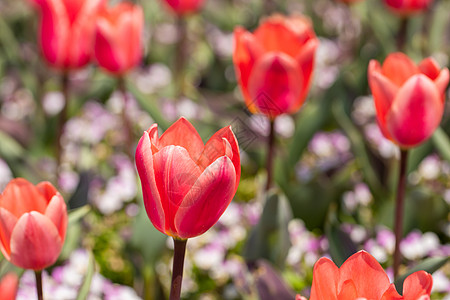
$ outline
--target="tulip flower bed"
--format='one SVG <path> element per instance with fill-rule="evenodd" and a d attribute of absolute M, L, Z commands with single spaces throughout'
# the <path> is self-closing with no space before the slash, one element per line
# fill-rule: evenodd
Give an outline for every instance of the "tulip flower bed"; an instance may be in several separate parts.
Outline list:
<path fill-rule="evenodd" d="M 252 0 L 248 1 L 198 0 L 119 1 L 95 0 L 2 0 L 0 4 L 0 300 L 162 299 L 289 300 L 398 300 L 450 300 L 450 115 L 448 110 L 450 2 L 441 0 L 414 1 L 368 0 Z"/>

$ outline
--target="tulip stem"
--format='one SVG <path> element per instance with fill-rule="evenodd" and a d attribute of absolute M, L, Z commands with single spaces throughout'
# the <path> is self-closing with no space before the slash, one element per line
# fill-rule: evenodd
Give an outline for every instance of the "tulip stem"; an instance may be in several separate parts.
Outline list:
<path fill-rule="evenodd" d="M 399 177 L 398 181 L 396 201 L 395 214 L 394 225 L 395 241 L 394 260 L 393 264 L 394 274 L 394 278 L 397 278 L 398 273 L 401 260 L 400 243 L 402 238 L 403 230 L 403 219 L 404 203 L 404 199 L 406 183 L 406 170 L 408 155 L 408 150 L 401 150 L 400 155 L 400 160 Z"/>
<path fill-rule="evenodd" d="M 397 47 L 398 51 L 404 52 L 406 44 L 407 38 L 407 31 L 408 27 L 409 19 L 408 17 L 403 17 L 400 22 L 400 26 L 397 38 Z"/>
<path fill-rule="evenodd" d="M 68 112 L 67 113 L 69 102 L 69 75 L 67 71 L 66 71 L 62 74 L 61 83 L 61 89 L 63 96 L 63 101 L 64 101 L 62 109 L 60 113 L 58 128 L 57 137 L 56 153 L 57 157 L 57 167 L 59 168 L 62 158 L 62 137 L 65 123 L 67 122 L 67 118 Z"/>
<path fill-rule="evenodd" d="M 187 24 L 186 20 L 182 17 L 178 17 L 177 23 L 178 39 L 176 53 L 174 70 L 176 79 L 176 87 L 177 89 L 176 94 L 177 100 L 185 95 L 185 71 L 187 55 L 188 55 Z"/>
<path fill-rule="evenodd" d="M 128 94 L 126 88 L 125 79 L 121 76 L 118 80 L 118 87 L 122 96 L 123 100 L 122 117 L 123 126 L 124 124 L 125 134 L 126 152 L 129 157 L 133 160 L 133 138 L 134 138 L 133 134 L 132 125 L 128 117 L 127 116 L 127 108 L 129 103 L 129 99 Z"/>
<path fill-rule="evenodd" d="M 42 272 L 40 269 L 39 271 L 35 271 L 36 284 L 37 294 L 38 300 L 43 300 L 43 296 L 42 281 Z"/>
<path fill-rule="evenodd" d="M 186 249 L 187 240 L 182 240 L 174 239 L 174 251 L 173 268 L 171 286 L 170 295 L 169 300 L 179 300 L 180 298 L 182 282 L 184 261 Z"/>
<path fill-rule="evenodd" d="M 275 12 L 276 10 L 276 8 L 275 1 L 271 0 L 265 0 L 264 3 L 264 10 L 266 15 L 268 16 Z"/>
<path fill-rule="evenodd" d="M 265 191 L 266 189 L 266 191 L 270 189 L 272 185 L 273 162 L 275 146 L 275 120 L 270 120 L 270 126 L 269 135 L 267 141 L 267 154 L 266 161 L 267 179 Z"/>

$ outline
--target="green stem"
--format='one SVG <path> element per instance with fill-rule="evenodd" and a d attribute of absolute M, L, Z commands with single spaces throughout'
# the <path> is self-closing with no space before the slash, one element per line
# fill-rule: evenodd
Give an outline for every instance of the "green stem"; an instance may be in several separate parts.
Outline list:
<path fill-rule="evenodd" d="M 187 240 L 182 240 L 174 239 L 174 251 L 173 268 L 171 286 L 170 295 L 169 300 L 179 300 L 180 298 L 182 282 L 184 261 L 186 249 Z"/>
<path fill-rule="evenodd" d="M 122 96 L 123 102 L 122 117 L 122 121 L 124 125 L 125 132 L 126 150 L 127 155 L 133 160 L 134 155 L 133 154 L 133 138 L 134 140 L 132 125 L 127 115 L 127 111 L 126 111 L 128 106 L 129 100 L 128 94 L 126 88 L 125 80 L 122 76 L 118 80 L 118 87 Z"/>
<path fill-rule="evenodd" d="M 63 107 L 60 113 L 58 126 L 57 139 L 56 151 L 57 159 L 57 167 L 59 168 L 62 158 L 62 137 L 65 123 L 67 122 L 68 117 L 69 95 L 69 74 L 66 70 L 62 75 L 61 82 L 61 89 L 63 96 L 64 104 L 63 102 Z"/>
<path fill-rule="evenodd" d="M 37 294 L 38 300 L 43 300 L 43 296 L 42 281 L 42 271 L 38 270 L 40 271 L 35 271 L 36 285 Z"/>
<path fill-rule="evenodd" d="M 393 264 L 394 274 L 394 278 L 397 278 L 400 265 L 402 259 L 400 251 L 400 243 L 402 238 L 403 232 L 403 219 L 404 203 L 404 199 L 406 183 L 407 172 L 406 171 L 408 155 L 408 150 L 401 150 L 400 157 L 400 162 L 399 175 L 396 200 L 395 213 L 394 225 L 395 241 L 394 260 Z"/>
<path fill-rule="evenodd" d="M 403 17 L 400 22 L 400 26 L 397 38 L 397 47 L 398 51 L 404 52 L 405 50 L 407 38 L 407 31 L 408 27 L 409 19 L 408 17 Z"/>
<path fill-rule="evenodd" d="M 185 84 L 186 62 L 188 54 L 187 24 L 186 20 L 182 17 L 179 17 L 177 20 L 178 40 L 176 52 L 174 71 L 176 79 L 176 89 L 177 87 L 176 96 L 178 99 L 182 98 L 185 94 Z"/>
<path fill-rule="evenodd" d="M 275 146 L 275 120 L 270 120 L 270 128 L 269 135 L 267 141 L 267 152 L 266 163 L 267 179 L 265 191 L 266 189 L 266 191 L 270 189 L 272 185 L 273 178 L 273 162 Z"/>

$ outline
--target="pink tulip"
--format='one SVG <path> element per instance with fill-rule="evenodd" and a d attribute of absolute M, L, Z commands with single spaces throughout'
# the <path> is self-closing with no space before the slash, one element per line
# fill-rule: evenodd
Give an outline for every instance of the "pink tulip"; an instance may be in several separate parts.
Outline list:
<path fill-rule="evenodd" d="M 18 276 L 16 274 L 11 272 L 3 276 L 0 280 L 0 291 L 1 299 L 4 300 L 12 300 L 16 299 L 17 289 L 18 291 L 19 280 Z"/>
<path fill-rule="evenodd" d="M 140 61 L 142 57 L 142 33 L 144 25 L 144 15 L 141 7 L 127 2 L 122 2 L 112 8 L 104 8 L 99 14 L 96 25 L 95 49 L 94 53 L 95 59 L 99 65 L 101 67 L 109 72 L 117 75 L 121 75 L 136 66 Z"/>
<path fill-rule="evenodd" d="M 164 1 L 167 5 L 176 15 L 181 16 L 194 13 L 200 10 L 205 0 L 164 0 Z"/>
<path fill-rule="evenodd" d="M 17 178 L 10 181 L 3 192 L 0 196 L 0 249 L 6 259 L 15 265 L 22 268 L 36 270 L 41 270 L 53 264 L 57 259 L 62 249 L 66 233 L 68 219 L 66 205 L 63 198 L 49 182 L 42 182 L 35 186 L 26 180 L 21 178 Z"/>
<path fill-rule="evenodd" d="M 384 0 L 385 5 L 395 13 L 396 13 L 403 16 L 407 16 L 419 13 L 424 11 L 427 10 L 433 1 L 434 0 Z"/>
<path fill-rule="evenodd" d="M 428 139 L 439 125 L 444 111 L 445 91 L 449 81 L 449 70 L 445 68 L 441 70 L 432 58 L 426 58 L 417 66 L 405 55 L 401 53 L 393 53 L 388 56 L 382 66 L 375 60 L 370 61 L 368 72 L 369 83 L 374 99 L 377 115 L 378 124 L 384 136 L 405 149 L 416 146 Z"/>
<path fill-rule="evenodd" d="M 56 68 L 64 70 L 80 68 L 84 66 L 90 61 L 91 57 L 94 38 L 95 20 L 98 11 L 106 0 L 32 0 L 40 10 L 41 15 L 40 19 L 39 40 L 41 49 L 44 57 L 50 65 Z"/>
<path fill-rule="evenodd" d="M 152 125 L 144 134 L 140 140 L 136 152 L 136 165 L 141 181 L 145 207 L 148 215 L 154 226 L 161 232 L 178 239 L 185 239 L 197 236 L 203 233 L 215 224 L 228 206 L 236 192 L 240 177 L 240 158 L 238 144 L 230 126 L 223 128 L 214 134 L 205 145 L 194 127 L 185 118 L 180 118 L 159 137 L 157 124 Z"/>

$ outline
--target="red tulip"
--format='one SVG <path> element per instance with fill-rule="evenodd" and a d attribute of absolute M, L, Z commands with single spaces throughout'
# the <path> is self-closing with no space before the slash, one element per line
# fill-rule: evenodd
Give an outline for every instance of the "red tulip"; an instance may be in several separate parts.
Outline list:
<path fill-rule="evenodd" d="M 205 0 L 165 0 L 165 2 L 168 6 L 176 15 L 181 16 L 194 13 L 200 10 L 202 7 Z"/>
<path fill-rule="evenodd" d="M 378 124 L 385 137 L 391 140 L 404 149 L 416 146 L 428 139 L 439 125 L 444 111 L 445 91 L 449 81 L 449 72 L 447 68 L 441 70 L 432 58 L 426 58 L 417 66 L 405 55 L 401 53 L 393 53 L 388 56 L 382 66 L 375 60 L 370 61 L 368 72 L 369 84 L 374 98 Z"/>
<path fill-rule="evenodd" d="M 428 9 L 433 0 L 384 0 L 386 6 L 394 12 L 400 15 L 405 16 L 422 12 Z"/>
<path fill-rule="evenodd" d="M 418 271 L 407 277 L 403 286 L 403 296 L 400 296 L 395 289 L 394 284 L 391 284 L 388 277 L 383 269 L 377 261 L 371 255 L 364 251 L 361 251 L 348 258 L 339 269 L 331 260 L 324 258 L 319 259 L 314 266 L 312 287 L 310 300 L 350 300 L 359 299 L 382 300 L 424 300 L 429 299 L 432 286 L 432 276 L 424 271 Z"/>
<path fill-rule="evenodd" d="M 0 281 L 0 291 L 1 299 L 4 300 L 12 300 L 16 299 L 16 296 L 18 288 L 19 280 L 18 276 L 14 273 L 11 272 L 2 277 Z"/>
<path fill-rule="evenodd" d="M 105 0 L 32 0 L 40 9 L 41 15 L 40 19 L 39 40 L 43 55 L 49 64 L 57 68 L 66 70 L 79 68 L 84 66 L 90 61 L 92 52 L 96 15 L 100 7 Z"/>
<path fill-rule="evenodd" d="M 66 205 L 63 198 L 49 182 L 42 182 L 35 186 L 26 180 L 21 178 L 17 178 L 10 181 L 3 192 L 0 196 L 0 249 L 6 259 L 15 265 L 22 268 L 36 270 L 41 270 L 53 264 L 57 259 L 62 249 L 65 237 L 67 225 L 67 212 Z"/>
<path fill-rule="evenodd" d="M 120 75 L 135 67 L 140 61 L 142 57 L 142 34 L 144 23 L 144 17 L 142 9 L 140 6 L 125 2 L 122 2 L 112 8 L 104 8 L 99 14 L 96 24 L 96 31 L 94 56 L 99 66 L 113 74 Z"/>
<path fill-rule="evenodd" d="M 279 15 L 274 15 L 264 20 L 253 34 L 240 27 L 236 28 L 234 32 L 235 42 L 235 48 L 233 56 L 233 61 L 238 79 L 246 104 L 251 111 L 264 113 L 272 119 L 283 113 L 294 113 L 300 109 L 308 93 L 313 70 L 315 51 L 318 45 L 318 40 L 312 28 L 311 22 L 302 16 L 286 17 Z"/>
<path fill-rule="evenodd" d="M 148 215 L 154 226 L 161 232 L 178 239 L 185 239 L 197 236 L 203 233 L 216 223 L 231 201 L 237 189 L 240 177 L 240 158 L 238 144 L 230 126 L 223 128 L 214 134 L 205 145 L 194 127 L 185 118 L 180 118 L 159 138 L 157 124 L 152 125 L 144 134 L 140 140 L 136 152 L 136 165 L 141 181 L 145 207 Z"/>

